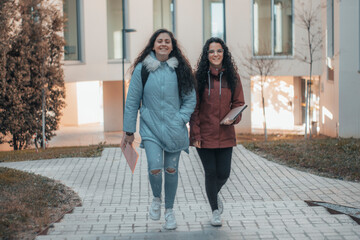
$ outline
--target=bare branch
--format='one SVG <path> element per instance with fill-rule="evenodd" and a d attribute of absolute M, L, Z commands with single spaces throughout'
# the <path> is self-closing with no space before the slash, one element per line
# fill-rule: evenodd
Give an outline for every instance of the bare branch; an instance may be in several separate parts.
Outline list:
<path fill-rule="evenodd" d="M 242 68 L 247 74 L 250 79 L 253 76 L 260 76 L 261 94 L 261 100 L 262 104 L 263 116 L 264 120 L 263 121 L 264 129 L 265 141 L 267 141 L 267 137 L 266 116 L 265 106 L 264 91 L 264 84 L 267 80 L 267 77 L 271 74 L 276 70 L 278 66 L 278 62 L 272 57 L 264 56 L 253 56 L 251 48 L 249 47 L 242 50 L 242 55 L 241 62 Z M 263 45 L 262 48 L 266 53 L 266 46 Z"/>
<path fill-rule="evenodd" d="M 312 70 L 313 62 L 320 59 L 317 54 L 322 48 L 322 34 L 320 26 L 318 19 L 319 14 L 321 10 L 321 5 L 319 4 L 313 7 L 313 2 L 314 1 L 310 0 L 300 2 L 301 9 L 297 9 L 297 18 L 299 21 L 299 27 L 305 29 L 306 33 L 306 39 L 303 39 L 305 44 L 304 49 L 300 48 L 295 49 L 297 53 L 300 57 L 300 60 L 309 64 L 309 71 L 310 83 L 312 78 Z M 311 85 L 306 84 L 306 95 L 305 126 L 305 138 L 307 138 L 307 134 L 309 118 L 309 114 L 311 94 Z M 311 137 L 311 130 L 310 132 L 310 139 Z"/>

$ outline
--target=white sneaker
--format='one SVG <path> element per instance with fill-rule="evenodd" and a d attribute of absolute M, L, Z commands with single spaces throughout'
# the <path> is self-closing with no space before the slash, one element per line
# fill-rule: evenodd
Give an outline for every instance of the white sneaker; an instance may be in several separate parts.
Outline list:
<path fill-rule="evenodd" d="M 221 215 L 219 211 L 220 210 L 214 210 L 212 215 L 211 224 L 213 226 L 222 226 Z"/>
<path fill-rule="evenodd" d="M 223 213 L 223 209 L 224 209 L 223 203 L 220 197 L 219 196 L 218 194 L 217 197 L 218 209 L 221 215 Z"/>
<path fill-rule="evenodd" d="M 177 223 L 175 217 L 175 215 L 173 209 L 166 209 L 165 212 L 165 221 L 166 221 L 163 227 L 168 230 L 172 230 L 177 228 Z"/>
<path fill-rule="evenodd" d="M 157 197 L 154 197 L 149 211 L 149 215 L 150 219 L 155 220 L 159 220 L 161 215 L 161 199 Z"/>

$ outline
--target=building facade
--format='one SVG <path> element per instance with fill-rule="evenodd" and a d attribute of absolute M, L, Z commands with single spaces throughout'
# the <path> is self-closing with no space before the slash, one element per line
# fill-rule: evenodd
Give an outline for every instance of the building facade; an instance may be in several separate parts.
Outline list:
<path fill-rule="evenodd" d="M 236 126 L 238 132 L 255 132 L 263 128 L 263 120 L 259 77 L 247 73 L 243 66 L 245 56 L 260 58 L 275 59 L 278 64 L 264 84 L 264 93 L 267 127 L 271 130 L 292 130 L 305 127 L 305 107 L 306 83 L 310 82 L 309 75 L 309 64 L 305 62 L 306 56 L 306 31 L 300 25 L 301 10 L 320 4 L 320 0 L 312 1 L 314 5 L 308 5 L 309 1 L 297 0 L 170 0 L 121 0 L 65 0 L 63 10 L 68 21 L 64 34 L 66 41 L 64 64 L 67 95 L 67 103 L 62 120 L 62 125 L 78 125 L 99 122 L 104 125 L 104 131 L 122 131 L 123 85 L 126 88 L 130 75 L 128 71 L 131 64 L 146 44 L 153 31 L 159 28 L 166 28 L 173 31 L 191 64 L 195 67 L 205 41 L 212 36 L 220 37 L 225 40 L 241 73 L 246 102 L 250 107 L 244 112 L 242 122 Z M 322 60 L 314 62 L 312 69 L 312 98 L 311 117 L 308 121 L 314 126 L 321 129 L 323 124 L 319 125 L 320 74 L 322 75 Z M 125 34 L 124 49 L 123 53 L 122 36 L 122 28 L 137 30 Z M 124 60 L 125 81 L 123 84 L 123 54 Z M 318 21 L 315 26 L 321 28 L 321 21 Z M 321 57 L 321 50 L 315 54 Z M 321 20 L 321 10 L 319 16 Z"/>
<path fill-rule="evenodd" d="M 239 69 L 246 101 L 249 106 L 245 111 L 241 123 L 235 126 L 238 133 L 262 133 L 264 121 L 261 94 L 263 89 L 266 114 L 267 130 L 272 131 L 287 131 L 305 133 L 305 122 L 312 134 L 322 134 L 333 137 L 360 137 L 360 40 L 360 2 L 355 0 L 173 0 L 63 0 L 59 7 L 67 19 L 64 35 L 66 41 L 64 62 L 66 93 L 66 104 L 61 121 L 62 126 L 77 126 L 96 123 L 102 125 L 105 132 L 121 131 L 123 123 L 123 106 L 127 88 L 131 75 L 129 71 L 131 64 L 146 44 L 152 33 L 159 28 L 166 28 L 173 31 L 194 69 L 204 43 L 211 36 L 219 37 L 225 40 Z M 274 59 L 276 63 L 263 85 L 260 75 L 247 71 L 245 59 L 250 57 L 254 59 Z M 303 25 L 302 16 L 310 11 L 314 13 L 311 33 L 321 39 L 320 44 L 321 48 L 314 51 L 312 69 L 310 75 L 308 40 L 308 33 Z M 305 116 L 307 91 L 311 92 L 308 109 L 309 117 Z M 123 39 L 123 28 L 136 30 L 125 34 Z"/>
<path fill-rule="evenodd" d="M 320 89 L 320 113 L 321 117 L 320 132 L 326 135 L 334 137 L 342 137 L 346 138 L 351 137 L 360 138 L 360 96 L 359 92 L 360 88 L 360 4 L 358 0 L 336 1 L 338 0 L 323 0 L 321 5 L 325 6 L 322 10 L 323 34 L 325 38 L 322 59 L 322 69 Z"/>

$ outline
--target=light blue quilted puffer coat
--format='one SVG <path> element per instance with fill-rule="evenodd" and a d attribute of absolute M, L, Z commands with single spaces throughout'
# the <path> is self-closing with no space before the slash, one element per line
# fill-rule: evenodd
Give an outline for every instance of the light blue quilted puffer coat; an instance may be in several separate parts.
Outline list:
<path fill-rule="evenodd" d="M 142 99 L 142 104 L 140 110 L 140 135 L 142 139 L 140 146 L 143 148 L 143 141 L 148 140 L 155 142 L 166 151 L 173 152 L 184 150 L 188 153 L 189 142 L 186 124 L 190 119 L 196 105 L 196 94 L 194 89 L 187 95 L 179 96 L 177 77 L 175 69 L 178 65 L 178 61 L 174 56 L 165 62 L 161 62 L 157 60 L 153 52 L 145 58 L 143 62 L 138 64 L 135 68 L 131 79 L 126 101 L 124 121 L 124 132 L 136 132 L 136 122 L 139 105 Z M 149 72 L 148 78 L 144 88 L 142 87 L 141 70 L 143 64 Z"/>

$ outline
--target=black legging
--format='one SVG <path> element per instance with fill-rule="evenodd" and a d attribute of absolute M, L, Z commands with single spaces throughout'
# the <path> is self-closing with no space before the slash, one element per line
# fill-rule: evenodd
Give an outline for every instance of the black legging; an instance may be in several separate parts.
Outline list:
<path fill-rule="evenodd" d="M 210 149 L 200 148 L 196 148 L 199 155 L 203 165 L 205 173 L 205 184 L 207 196 L 211 206 L 212 211 L 218 209 L 217 196 L 218 193 L 226 182 L 230 174 L 232 153 L 233 147 L 227 148 Z"/>

